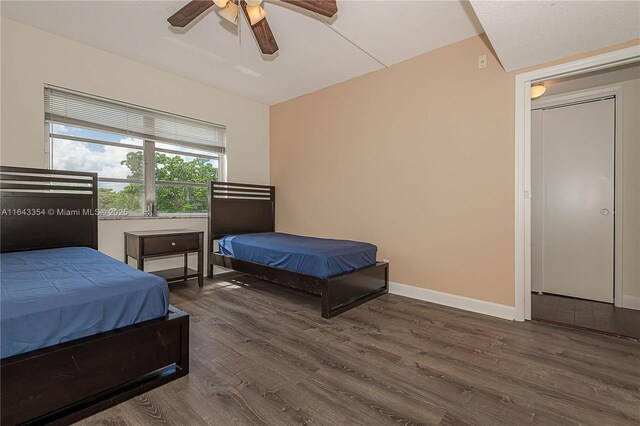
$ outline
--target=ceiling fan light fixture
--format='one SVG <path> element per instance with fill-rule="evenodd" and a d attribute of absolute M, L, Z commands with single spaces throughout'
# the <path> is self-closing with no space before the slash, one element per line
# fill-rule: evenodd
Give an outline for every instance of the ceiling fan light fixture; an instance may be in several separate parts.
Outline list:
<path fill-rule="evenodd" d="M 535 84 L 531 86 L 531 94 L 530 92 L 531 99 L 537 99 L 541 97 L 546 92 L 546 88 L 543 83 L 538 83 L 540 84 Z"/>
<path fill-rule="evenodd" d="M 248 18 L 249 18 L 250 23 L 252 26 L 259 22 L 266 17 L 266 11 L 260 6 L 253 6 L 247 5 L 246 9 Z"/>
<path fill-rule="evenodd" d="M 264 0 L 190 0 L 166 20 L 173 27 L 186 29 L 212 7 L 216 5 L 218 9 L 218 13 L 221 17 L 237 26 L 238 22 L 239 6 L 249 22 L 251 29 L 260 51 L 264 55 L 272 55 L 278 52 L 279 48 L 266 17 L 266 12 L 261 6 Z M 278 0 L 285 3 L 290 4 L 297 8 L 331 18 L 338 12 L 337 0 Z M 238 28 L 238 35 L 242 32 Z"/>
<path fill-rule="evenodd" d="M 225 7 L 217 12 L 218 14 L 226 20 L 236 25 L 237 25 L 238 13 L 238 5 L 232 1 L 228 1 Z"/>

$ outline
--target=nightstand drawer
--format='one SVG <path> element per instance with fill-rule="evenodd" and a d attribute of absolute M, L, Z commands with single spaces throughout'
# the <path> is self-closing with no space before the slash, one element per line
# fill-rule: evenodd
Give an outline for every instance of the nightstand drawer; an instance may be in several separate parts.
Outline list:
<path fill-rule="evenodd" d="M 156 237 L 146 237 L 143 239 L 142 250 L 144 256 L 159 254 L 169 254 L 193 250 L 195 251 L 199 250 L 199 234 L 189 234 L 187 235 L 180 235 Z"/>

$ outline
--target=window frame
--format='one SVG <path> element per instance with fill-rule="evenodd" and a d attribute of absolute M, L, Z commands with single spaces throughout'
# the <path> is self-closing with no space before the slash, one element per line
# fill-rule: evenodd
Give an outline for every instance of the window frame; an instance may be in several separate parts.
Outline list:
<path fill-rule="evenodd" d="M 57 124 L 81 129 L 103 131 L 99 129 L 93 129 L 87 126 L 72 125 L 51 120 L 45 120 L 44 125 L 45 147 L 44 151 L 45 163 L 45 168 L 52 169 L 53 139 L 58 139 L 107 146 L 112 146 L 142 151 L 143 159 L 143 180 L 137 179 L 98 177 L 98 182 L 138 184 L 143 185 L 142 213 L 129 214 L 125 217 L 120 216 L 116 219 L 131 218 L 143 218 L 202 217 L 208 216 L 206 212 L 179 212 L 167 213 L 157 212 L 156 189 L 157 185 L 166 185 L 200 187 L 207 188 L 209 183 L 202 183 L 175 181 L 156 181 L 156 154 L 161 153 L 214 160 L 218 162 L 218 181 L 226 181 L 226 154 L 211 150 L 209 154 L 196 153 L 185 151 L 179 149 L 161 148 L 156 147 L 156 141 L 144 139 L 141 146 L 68 135 L 53 133 L 53 125 Z M 196 149 L 207 152 L 208 148 L 204 145 Z M 110 216 L 100 215 L 98 219 L 110 219 Z M 110 132 L 127 138 L 125 133 Z M 186 149 L 195 147 L 187 145 L 181 145 Z"/>

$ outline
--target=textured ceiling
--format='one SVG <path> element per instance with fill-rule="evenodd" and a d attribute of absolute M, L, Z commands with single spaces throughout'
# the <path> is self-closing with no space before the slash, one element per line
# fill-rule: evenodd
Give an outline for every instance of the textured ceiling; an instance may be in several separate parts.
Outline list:
<path fill-rule="evenodd" d="M 185 4 L 186 1 L 1 1 L 1 12 L 3 16 L 191 79 L 262 103 L 273 104 L 359 76 L 423 53 L 480 34 L 482 30 L 469 4 L 456 1 L 338 1 L 339 12 L 330 25 L 318 16 L 278 2 L 265 4 L 269 22 L 281 50 L 271 58 L 261 56 L 248 26 L 242 24 L 239 38 L 236 28 L 220 18 L 213 7 L 185 31 L 170 28 L 166 19 Z"/>
<path fill-rule="evenodd" d="M 172 29 L 165 20 L 188 1 L 3 1 L 0 5 L 3 16 L 182 76 L 266 104 L 273 104 L 359 76 L 481 33 L 486 32 L 504 68 L 509 71 L 549 61 L 640 37 L 640 1 L 491 1 L 473 0 L 471 4 L 459 1 L 338 0 L 339 13 L 330 20 L 277 1 L 270 1 L 265 6 L 270 24 L 281 50 L 272 57 L 261 56 L 248 26 L 243 21 L 240 31 L 220 18 L 213 7 L 185 30 Z"/>
<path fill-rule="evenodd" d="M 572 55 L 640 38 L 640 1 L 495 1 L 474 0 L 470 2 L 506 72 L 555 60 Z"/>

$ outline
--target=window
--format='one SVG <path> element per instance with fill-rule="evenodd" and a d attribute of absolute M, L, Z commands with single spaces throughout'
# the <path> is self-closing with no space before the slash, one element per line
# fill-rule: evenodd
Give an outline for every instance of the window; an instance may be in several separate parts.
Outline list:
<path fill-rule="evenodd" d="M 222 179 L 225 148 L 225 128 L 217 125 L 56 88 L 46 87 L 45 92 L 45 117 L 48 135 L 47 150 L 50 167 L 54 169 L 86 171 L 98 173 L 99 185 L 98 201 L 101 212 L 109 213 L 111 209 L 126 210 L 131 215 L 195 214 L 207 212 L 207 187 L 209 181 Z"/>

